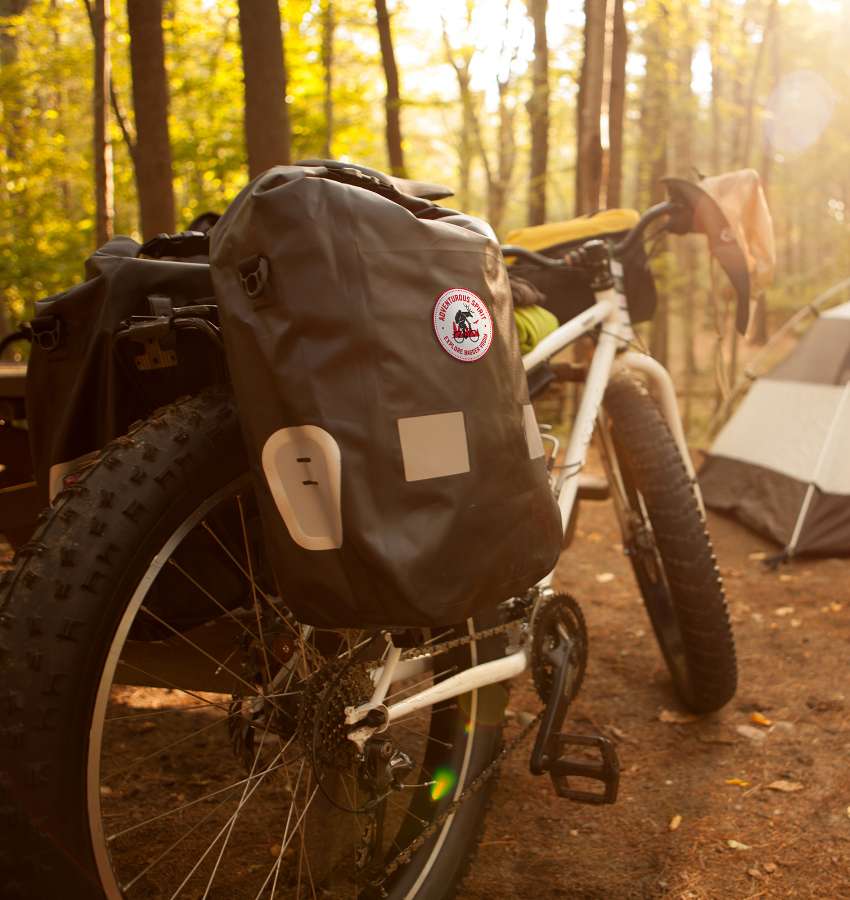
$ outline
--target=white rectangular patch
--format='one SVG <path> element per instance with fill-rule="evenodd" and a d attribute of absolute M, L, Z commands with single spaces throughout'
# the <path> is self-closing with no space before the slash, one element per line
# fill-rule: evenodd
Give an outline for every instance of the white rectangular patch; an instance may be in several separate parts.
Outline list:
<path fill-rule="evenodd" d="M 530 403 L 523 405 L 523 421 L 526 440 L 530 459 L 535 459 L 544 456 L 544 448 L 539 428 L 533 406 Z"/>
<path fill-rule="evenodd" d="M 468 445 L 463 411 L 398 419 L 398 427 L 406 481 L 410 482 L 470 472 Z"/>

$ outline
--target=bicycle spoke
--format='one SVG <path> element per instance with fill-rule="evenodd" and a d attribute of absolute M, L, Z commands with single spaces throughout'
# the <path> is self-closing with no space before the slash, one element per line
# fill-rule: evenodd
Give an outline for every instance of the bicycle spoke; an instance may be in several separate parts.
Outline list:
<path fill-rule="evenodd" d="M 292 833 L 282 846 L 278 859 L 278 870 L 272 888 L 271 899 L 275 896 L 277 880 L 279 874 L 280 864 L 283 858 L 283 855 L 294 837 L 309 809 L 319 789 L 317 785 L 313 790 L 305 804 L 303 809 L 293 827 Z"/>
<path fill-rule="evenodd" d="M 452 674 L 457 671 L 458 667 L 456 665 L 435 674 L 430 674 L 425 678 L 411 685 L 406 686 L 388 695 L 384 699 L 384 703 L 408 691 L 411 691 L 425 684 L 430 681 L 436 682 L 440 678 Z"/>
<path fill-rule="evenodd" d="M 210 730 L 216 726 L 224 723 L 238 713 L 229 713 L 227 717 L 220 718 L 204 726 L 163 746 L 159 747 L 153 751 L 135 760 L 128 766 L 122 769 L 111 772 L 104 778 L 107 782 L 125 775 L 141 763 L 151 758 L 200 734 Z"/>
<path fill-rule="evenodd" d="M 295 800 L 306 761 L 302 760 L 292 793 L 292 802 L 290 805 L 285 824 L 283 835 L 281 839 L 280 850 L 270 870 L 262 884 L 254 900 L 258 900 L 261 896 L 270 879 L 274 876 L 274 882 L 272 886 L 272 895 L 273 897 L 277 878 L 275 874 L 279 868 L 284 852 L 287 834 L 295 805 Z"/>
<path fill-rule="evenodd" d="M 150 871 L 163 859 L 201 826 L 205 822 L 209 819 L 227 803 L 228 797 L 220 801 L 193 826 L 163 851 L 130 881 L 122 885 L 122 891 L 129 891 L 136 882 Z"/>
<path fill-rule="evenodd" d="M 180 812 L 220 794 L 231 790 L 260 776 L 256 775 L 247 777 L 222 788 L 217 789 L 191 801 L 159 814 L 107 836 L 107 842 L 111 842 L 124 835 L 157 821 Z M 271 771 L 281 768 L 288 764 L 282 762 L 275 766 Z"/>
<path fill-rule="evenodd" d="M 258 585 L 254 581 L 254 586 L 258 595 L 283 622 L 290 630 L 297 639 L 301 638 L 303 633 L 301 629 L 296 628 L 282 612 L 286 611 L 277 608 L 265 591 Z M 231 551 L 213 530 L 205 520 L 201 524 L 247 580 L 252 580 L 248 573 Z M 320 660 L 322 655 L 317 654 Z"/>
<path fill-rule="evenodd" d="M 184 712 L 200 709 L 209 708 L 213 704 L 198 704 L 193 706 L 181 707 L 171 707 L 164 709 L 159 709 L 155 708 L 146 712 L 139 712 L 130 714 L 105 717 L 104 721 L 107 722 L 130 720 L 141 718 L 151 718 L 171 713 Z"/>
<path fill-rule="evenodd" d="M 163 688 L 167 687 L 184 693 L 200 701 L 204 704 L 221 710 L 226 713 L 230 712 L 229 707 L 223 706 L 206 700 L 198 694 L 188 689 L 183 688 L 168 680 L 159 675 L 155 675 L 140 667 L 119 658 L 119 665 L 132 669 L 156 681 L 160 681 Z"/>
<path fill-rule="evenodd" d="M 265 643 L 262 638 L 261 634 L 256 634 L 249 629 L 234 613 L 218 600 L 177 562 L 172 558 L 167 562 L 176 569 L 185 577 L 230 619 L 249 636 L 254 640 L 259 642 L 264 648 L 264 653 L 266 652 Z M 286 665 L 279 659 L 271 654 L 277 663 L 281 666 Z M 271 680 L 270 672 L 267 679 Z"/>
<path fill-rule="evenodd" d="M 259 689 L 233 671 L 169 623 L 164 620 L 146 606 L 142 605 L 140 609 L 160 624 L 167 628 L 178 637 L 182 639 L 197 651 L 214 663 L 248 688 L 253 694 L 260 694 Z"/>
<path fill-rule="evenodd" d="M 232 820 L 236 818 L 244 805 L 256 791 L 262 782 L 272 769 L 284 751 L 280 751 L 275 757 L 269 767 L 257 776 L 256 782 L 251 788 L 247 796 L 243 791 L 243 798 L 237 808 L 228 820 L 224 824 L 203 853 L 168 900 L 176 900 L 182 890 L 212 850 L 227 828 Z"/>
<path fill-rule="evenodd" d="M 202 900 L 206 900 L 216 875 L 236 823 L 236 817 L 234 817 L 223 843 L 204 892 Z M 260 749 L 258 749 L 254 758 L 249 776 L 253 774 L 260 756 Z M 245 800 L 245 795 L 248 789 L 246 784 L 236 812 L 238 813 L 244 804 Z M 270 723 L 270 719 L 268 719 L 262 736 L 260 740 L 260 746 L 264 742 Z"/>
<path fill-rule="evenodd" d="M 257 587 L 253 572 L 253 564 L 248 539 L 241 494 L 237 494 L 237 502 L 239 513 L 246 559 L 252 595 L 252 602 L 255 614 L 268 684 L 272 681 L 271 671 L 268 660 L 267 650 L 263 632 L 260 609 L 257 600 Z"/>
<path fill-rule="evenodd" d="M 411 728 L 403 724 L 403 722 L 393 722 L 393 725 L 397 725 L 407 732 L 419 737 L 425 738 L 427 740 L 438 744 L 451 750 L 454 746 L 453 744 L 436 738 L 430 735 Z"/>

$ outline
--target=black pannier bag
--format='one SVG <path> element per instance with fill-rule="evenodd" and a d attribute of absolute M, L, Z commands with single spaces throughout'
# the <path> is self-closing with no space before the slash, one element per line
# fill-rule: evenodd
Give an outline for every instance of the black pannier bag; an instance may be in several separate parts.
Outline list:
<path fill-rule="evenodd" d="M 27 373 L 27 416 L 31 450 L 37 482 L 45 503 L 61 488 L 63 476 L 78 466 L 81 458 L 126 432 L 131 423 L 182 394 L 189 394 L 224 376 L 218 353 L 203 336 L 183 331 L 162 341 L 142 342 L 120 339 L 121 325 L 134 316 L 149 316 L 153 310 L 212 301 L 212 286 L 208 264 L 140 258 L 140 244 L 127 237 L 116 237 L 86 260 L 84 282 L 35 304 L 35 315 L 31 323 L 33 339 Z"/>
<path fill-rule="evenodd" d="M 271 169 L 243 190 L 211 233 L 211 264 L 229 368 L 254 475 L 271 561 L 284 601 L 303 622 L 326 627 L 430 626 L 460 622 L 475 611 L 524 592 L 555 565 L 561 545 L 560 515 L 548 482 L 542 444 L 529 398 L 514 327 L 509 284 L 497 243 L 481 233 L 434 219 L 441 211 L 432 204 L 380 189 L 342 183 L 332 169 L 291 166 Z M 402 202 L 430 218 L 417 218 Z"/>

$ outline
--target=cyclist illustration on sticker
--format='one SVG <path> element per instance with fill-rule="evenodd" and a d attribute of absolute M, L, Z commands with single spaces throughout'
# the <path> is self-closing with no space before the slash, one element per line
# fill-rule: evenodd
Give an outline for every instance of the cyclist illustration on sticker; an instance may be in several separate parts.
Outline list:
<path fill-rule="evenodd" d="M 464 362 L 472 362 L 482 358 L 489 349 L 492 342 L 493 328 L 492 316 L 484 301 L 473 292 L 462 288 L 452 288 L 440 295 L 435 304 L 433 314 L 434 331 L 441 347 L 454 358 Z"/>

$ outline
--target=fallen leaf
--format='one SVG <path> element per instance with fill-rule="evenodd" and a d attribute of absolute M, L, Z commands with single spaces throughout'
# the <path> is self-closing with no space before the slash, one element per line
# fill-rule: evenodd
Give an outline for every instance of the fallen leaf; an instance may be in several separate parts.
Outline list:
<path fill-rule="evenodd" d="M 772 721 L 765 716 L 761 712 L 756 711 L 751 713 L 750 720 L 753 724 L 759 725 L 764 727 L 768 727 L 772 725 Z"/>
<path fill-rule="evenodd" d="M 682 816 L 678 814 L 674 815 L 669 824 L 669 831 L 673 832 L 677 830 L 680 826 L 682 822 Z"/>
<path fill-rule="evenodd" d="M 692 714 L 666 709 L 662 709 L 659 714 L 658 718 L 662 722 L 670 724 L 685 724 L 692 723 L 698 720 L 698 717 Z"/>
<path fill-rule="evenodd" d="M 767 787 L 772 790 L 789 793 L 797 792 L 804 789 L 804 785 L 798 782 L 782 779 L 770 783 Z"/>
<path fill-rule="evenodd" d="M 732 849 L 737 850 L 743 851 L 751 849 L 750 846 L 733 839 L 730 839 L 726 841 L 727 846 Z"/>
<path fill-rule="evenodd" d="M 601 584 L 609 583 L 615 579 L 615 574 L 608 572 L 604 572 L 596 575 L 596 581 Z"/>
<path fill-rule="evenodd" d="M 751 783 L 743 779 L 735 778 L 725 779 L 725 782 L 727 785 L 736 786 L 743 788 L 747 788 Z"/>
<path fill-rule="evenodd" d="M 774 614 L 781 617 L 787 616 L 793 614 L 796 609 L 792 606 L 782 606 L 774 609 Z"/>

